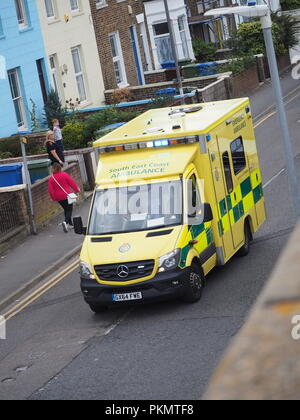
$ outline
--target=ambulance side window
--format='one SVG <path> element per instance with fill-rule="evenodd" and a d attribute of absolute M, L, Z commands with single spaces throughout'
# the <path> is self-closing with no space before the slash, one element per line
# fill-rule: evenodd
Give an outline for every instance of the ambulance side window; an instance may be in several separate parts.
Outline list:
<path fill-rule="evenodd" d="M 197 179 L 195 173 L 189 180 L 188 184 L 189 194 L 189 217 L 195 217 L 198 211 L 200 210 L 201 206 L 201 202 L 200 195 L 197 184 Z"/>
<path fill-rule="evenodd" d="M 223 154 L 223 163 L 225 175 L 226 182 L 227 188 L 229 195 L 233 190 L 233 181 L 231 172 L 231 168 L 229 154 L 230 153 L 226 152 L 224 153 Z"/>
<path fill-rule="evenodd" d="M 233 164 L 234 171 L 235 175 L 236 175 L 243 171 L 246 167 L 246 159 L 244 146 L 242 137 L 239 137 L 231 143 L 231 149 Z"/>

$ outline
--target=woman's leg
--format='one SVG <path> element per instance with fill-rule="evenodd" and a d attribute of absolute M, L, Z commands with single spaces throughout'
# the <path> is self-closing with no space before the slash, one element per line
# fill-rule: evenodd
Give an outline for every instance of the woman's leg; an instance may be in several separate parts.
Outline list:
<path fill-rule="evenodd" d="M 71 226 L 73 226 L 72 216 L 73 210 L 73 204 L 68 204 L 66 210 L 66 223 Z"/>
<path fill-rule="evenodd" d="M 66 200 L 59 201 L 59 203 L 64 210 L 65 221 L 68 225 L 69 224 L 68 219 L 69 221 L 69 215 L 70 213 L 69 206 L 67 198 Z"/>

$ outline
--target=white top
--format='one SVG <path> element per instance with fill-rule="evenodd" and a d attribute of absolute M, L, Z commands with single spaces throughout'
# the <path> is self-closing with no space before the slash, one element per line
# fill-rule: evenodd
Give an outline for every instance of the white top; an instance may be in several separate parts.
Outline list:
<path fill-rule="evenodd" d="M 62 133 L 60 127 L 56 126 L 53 128 L 55 141 L 61 141 L 62 139 Z"/>

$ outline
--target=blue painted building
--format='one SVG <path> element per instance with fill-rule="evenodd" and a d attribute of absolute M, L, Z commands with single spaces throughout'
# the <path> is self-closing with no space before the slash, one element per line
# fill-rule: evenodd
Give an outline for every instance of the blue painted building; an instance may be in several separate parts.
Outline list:
<path fill-rule="evenodd" d="M 32 126 L 30 112 L 32 109 L 32 99 L 37 107 L 37 117 L 42 120 L 42 116 L 43 108 L 49 86 L 49 80 L 46 57 L 36 4 L 36 0 L 0 0 L 0 137 L 7 137 L 19 131 L 30 130 Z"/>

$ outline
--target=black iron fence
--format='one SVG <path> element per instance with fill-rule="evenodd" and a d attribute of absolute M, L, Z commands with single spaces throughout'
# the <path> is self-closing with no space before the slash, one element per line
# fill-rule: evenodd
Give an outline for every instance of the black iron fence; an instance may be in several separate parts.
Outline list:
<path fill-rule="evenodd" d="M 12 196 L 12 197 L 2 202 L 0 202 L 0 235 L 2 235 L 17 227 L 21 224 L 20 217 L 17 206 L 16 205 L 16 200 L 14 196 Z"/>

